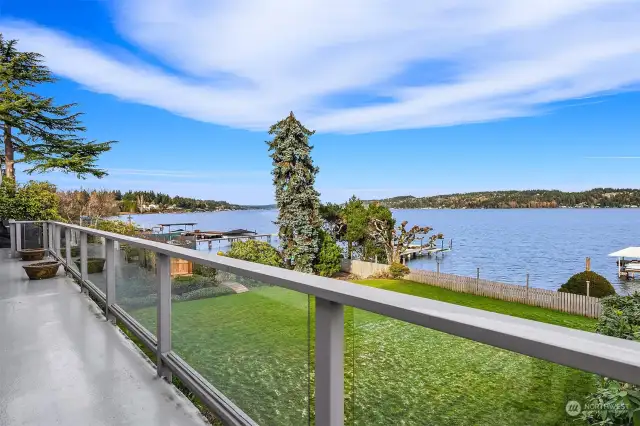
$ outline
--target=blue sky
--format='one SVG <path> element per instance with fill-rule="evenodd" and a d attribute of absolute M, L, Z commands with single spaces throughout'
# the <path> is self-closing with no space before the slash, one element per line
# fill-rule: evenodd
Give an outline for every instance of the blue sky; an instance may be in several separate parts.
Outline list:
<path fill-rule="evenodd" d="M 640 84 L 640 3 L 636 0 L 478 0 L 474 2 L 408 0 L 401 5 L 387 0 L 233 0 L 2 0 L 0 12 L 0 29 L 6 37 L 19 39 L 21 49 L 43 52 L 50 67 L 62 80 L 41 90 L 62 102 L 79 102 L 90 138 L 120 141 L 98 161 L 111 174 L 106 178 L 81 180 L 57 172 L 36 178 L 50 180 L 63 188 L 152 189 L 172 194 L 249 204 L 270 203 L 274 200 L 266 141 L 268 126 L 293 110 L 301 121 L 318 133 L 312 138 L 314 159 L 320 170 L 316 183 L 324 201 L 343 201 L 353 193 L 365 199 L 407 194 L 422 195 L 485 190 L 548 188 L 580 190 L 597 186 L 640 187 Z"/>

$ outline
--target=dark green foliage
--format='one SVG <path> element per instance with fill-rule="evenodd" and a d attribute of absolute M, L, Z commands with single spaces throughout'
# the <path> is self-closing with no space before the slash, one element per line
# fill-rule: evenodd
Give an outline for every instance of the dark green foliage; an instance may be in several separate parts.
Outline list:
<path fill-rule="evenodd" d="M 173 295 L 184 295 L 185 293 L 192 292 L 199 289 L 213 287 L 218 285 L 215 278 L 206 277 L 197 275 L 191 276 L 178 276 L 174 277 L 172 281 L 171 290 Z"/>
<path fill-rule="evenodd" d="M 79 121 L 80 113 L 70 112 L 76 104 L 56 105 L 53 98 L 43 97 L 33 89 L 43 84 L 56 82 L 49 69 L 43 63 L 43 56 L 37 53 L 17 51 L 17 40 L 5 40 L 0 33 L 0 84 L 2 88 L 0 95 L 0 131 L 2 135 L 0 143 L 3 153 L 0 157 L 6 168 L 6 179 L 15 180 L 15 172 L 14 163 L 19 162 L 29 164 L 28 173 L 58 170 L 82 177 L 88 174 L 98 177 L 106 175 L 104 170 L 97 168 L 95 161 L 99 155 L 109 150 L 112 142 L 104 142 L 88 141 L 80 135 L 86 130 Z"/>
<path fill-rule="evenodd" d="M 315 133 L 304 127 L 292 114 L 270 127 L 269 134 L 273 136 L 273 140 L 267 142 L 272 160 L 273 168 L 272 172 L 275 195 L 279 213 L 276 223 L 279 227 L 279 237 L 286 266 L 293 265 L 294 269 L 303 272 L 311 273 L 318 253 L 319 232 L 322 224 L 319 211 L 319 193 L 314 189 L 315 177 L 319 169 L 314 166 L 311 156 L 312 147 L 309 143 L 309 137 Z"/>
<path fill-rule="evenodd" d="M 635 340 L 640 341 L 640 293 L 637 292 L 630 296 L 615 296 L 604 298 L 601 302 L 603 310 L 598 323 L 597 332 L 605 335 L 617 337 L 629 340 Z"/>
<path fill-rule="evenodd" d="M 181 210 L 196 211 L 242 210 L 245 207 L 231 204 L 225 201 L 207 200 L 203 200 L 178 196 L 172 197 L 163 193 L 152 191 L 128 191 L 124 194 L 115 191 L 116 199 L 121 200 L 120 206 L 122 212 L 137 212 L 142 207 L 138 205 L 140 201 L 147 204 L 153 204 L 158 206 L 157 211 L 163 211 L 170 207 Z"/>
<path fill-rule="evenodd" d="M 608 280 L 604 277 L 592 271 L 584 271 L 573 276 L 557 290 L 560 292 L 565 292 L 574 294 L 585 295 L 587 294 L 587 286 L 586 282 L 589 281 L 589 296 L 600 298 L 615 294 L 615 290 Z"/>
<path fill-rule="evenodd" d="M 54 185 L 47 182 L 41 182 L 31 181 L 24 185 L 16 184 L 11 180 L 5 179 L 0 185 L 0 219 L 28 220 L 59 220 L 58 209 L 58 199 L 56 195 L 56 189 Z"/>
<path fill-rule="evenodd" d="M 406 275 L 410 273 L 410 272 L 409 268 L 405 265 L 401 263 L 392 263 L 389 267 L 389 274 L 391 278 L 396 279 L 400 279 L 404 277 Z"/>
<path fill-rule="evenodd" d="M 385 263 L 387 259 L 385 247 L 374 238 L 370 231 L 371 221 L 380 220 L 387 224 L 390 232 L 395 222 L 389 209 L 376 203 L 366 204 L 353 195 L 344 205 L 332 204 L 331 203 L 321 206 L 320 211 L 324 223 L 323 228 L 337 241 L 343 244 L 346 249 L 345 258 L 355 258 L 366 261 L 375 261 Z"/>
<path fill-rule="evenodd" d="M 640 387 L 610 379 L 602 378 L 597 385 L 597 391 L 587 398 L 587 403 L 581 414 L 582 420 L 587 420 L 589 424 L 616 425 L 640 425 Z M 640 341 L 640 293 L 635 293 L 630 296 L 620 296 L 616 295 L 605 298 L 601 300 L 603 310 L 597 326 L 597 332 L 604 335 L 630 340 Z"/>
<path fill-rule="evenodd" d="M 423 197 L 401 196 L 379 200 L 383 205 L 393 208 L 540 208 L 555 208 L 563 206 L 570 207 L 613 207 L 640 206 L 640 189 L 595 188 L 587 191 L 577 192 L 565 192 L 557 190 L 531 190 L 519 191 L 515 190 L 505 191 L 477 192 L 442 195 Z"/>
<path fill-rule="evenodd" d="M 205 277 L 212 278 L 216 278 L 217 274 L 217 269 L 212 267 L 206 266 L 200 264 L 194 263 L 193 268 L 193 274 Z"/>
<path fill-rule="evenodd" d="M 246 241 L 239 241 L 232 244 L 231 249 L 225 254 L 228 256 L 234 258 L 262 264 L 279 267 L 283 266 L 282 258 L 277 249 L 265 242 L 254 240 L 250 240 Z"/>
<path fill-rule="evenodd" d="M 323 276 L 330 277 L 339 272 L 341 268 L 341 259 L 342 257 L 340 249 L 333 238 L 326 231 L 321 231 L 320 235 L 321 239 L 321 244 L 314 268 L 316 274 Z"/>

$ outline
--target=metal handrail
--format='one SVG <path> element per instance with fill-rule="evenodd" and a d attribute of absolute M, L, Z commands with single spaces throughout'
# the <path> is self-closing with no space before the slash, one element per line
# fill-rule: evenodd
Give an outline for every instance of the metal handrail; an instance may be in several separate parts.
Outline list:
<path fill-rule="evenodd" d="M 640 385 L 640 343 L 490 312 L 366 286 L 236 259 L 153 241 L 60 222 L 46 221 L 53 230 L 68 229 L 156 252 L 166 261 L 171 257 L 184 259 L 266 283 L 314 296 L 316 301 L 316 424 L 342 425 L 343 381 L 342 357 L 343 353 L 343 305 L 353 307 L 511 351 L 631 383 Z M 228 403 L 215 398 L 212 391 L 211 401 L 218 401 L 211 409 L 218 409 Z M 162 359 L 173 359 L 170 351 L 159 354 Z M 158 349 L 166 330 L 158 333 Z M 167 368 L 175 368 L 176 363 L 168 363 Z M 164 327 L 170 327 L 170 311 L 169 318 Z M 202 394 L 202 387 L 198 385 L 198 393 Z M 238 424 L 250 424 L 239 419 Z M 161 297 L 159 292 L 158 303 L 160 308 Z M 179 375 L 186 376 L 182 370 Z"/>

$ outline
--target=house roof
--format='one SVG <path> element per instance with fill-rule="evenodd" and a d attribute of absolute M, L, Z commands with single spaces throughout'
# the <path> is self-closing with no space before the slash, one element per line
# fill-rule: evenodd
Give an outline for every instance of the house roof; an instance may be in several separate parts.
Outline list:
<path fill-rule="evenodd" d="M 609 256 L 616 257 L 621 257 L 640 258 L 640 247 L 628 247 L 626 248 L 609 254 Z"/>

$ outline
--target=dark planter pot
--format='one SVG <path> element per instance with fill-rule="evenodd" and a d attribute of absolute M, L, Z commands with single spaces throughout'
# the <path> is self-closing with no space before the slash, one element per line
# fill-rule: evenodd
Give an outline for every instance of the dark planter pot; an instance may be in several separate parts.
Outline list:
<path fill-rule="evenodd" d="M 72 246 L 71 249 L 71 257 L 79 257 L 80 255 L 80 247 L 76 246 Z M 66 256 L 66 248 L 61 248 L 61 256 L 64 257 Z"/>
<path fill-rule="evenodd" d="M 34 280 L 45 279 L 54 277 L 56 275 L 60 265 L 60 262 L 54 261 L 45 261 L 23 266 L 24 269 L 29 279 Z"/>
<path fill-rule="evenodd" d="M 43 249 L 23 249 L 25 250 L 20 250 L 19 252 L 23 261 L 34 261 L 41 260 L 43 259 L 45 254 L 45 250 Z"/>
<path fill-rule="evenodd" d="M 101 258 L 87 258 L 87 273 L 90 274 L 100 273 L 104 270 L 105 259 Z M 81 270 L 81 263 L 80 258 L 74 261 L 78 269 Z"/>

